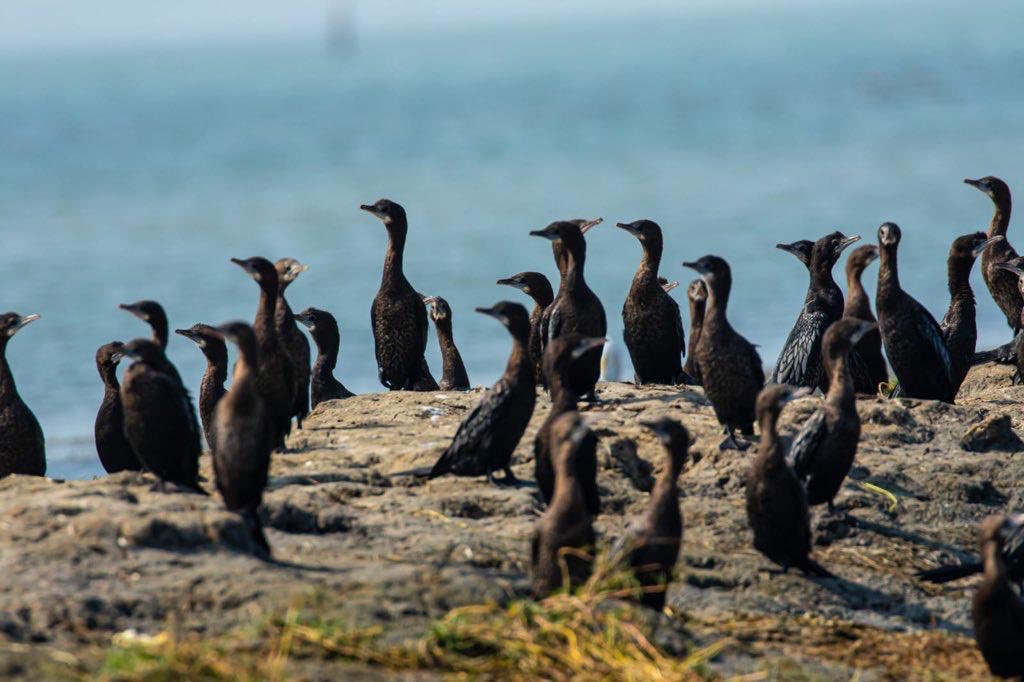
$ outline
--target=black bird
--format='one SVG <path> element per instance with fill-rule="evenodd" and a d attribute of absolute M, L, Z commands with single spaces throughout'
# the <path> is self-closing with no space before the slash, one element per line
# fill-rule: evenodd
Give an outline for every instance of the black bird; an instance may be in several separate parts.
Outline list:
<path fill-rule="evenodd" d="M 536 382 L 541 386 L 545 386 L 542 366 L 543 356 L 541 320 L 544 312 L 551 304 L 554 298 L 551 285 L 547 278 L 540 272 L 527 271 L 515 274 L 510 277 L 497 280 L 497 284 L 510 286 L 520 290 L 532 298 L 535 305 L 530 314 L 530 331 L 529 346 L 530 356 L 534 366 Z"/>
<path fill-rule="evenodd" d="M 545 420 L 538 430 L 534 443 L 534 472 L 541 499 L 546 504 L 550 503 L 555 489 L 555 469 L 553 464 L 557 443 L 552 433 L 554 422 L 564 413 L 577 411 L 577 401 L 581 398 L 572 388 L 571 379 L 574 365 L 585 361 L 589 354 L 604 345 L 605 339 L 569 334 L 553 340 L 545 351 L 544 370 L 551 395 L 551 407 Z M 581 487 L 589 513 L 595 517 L 600 511 L 600 499 L 597 484 L 597 474 L 596 437 L 592 435 L 582 442 L 576 457 L 578 468 L 577 481 Z"/>
<path fill-rule="evenodd" d="M 225 385 L 228 372 L 228 358 L 227 349 L 223 336 L 213 327 L 203 324 L 195 324 L 191 328 L 174 330 L 176 333 L 194 342 L 200 349 L 207 361 L 207 365 L 200 382 L 199 401 L 199 413 L 207 443 L 212 450 L 214 446 L 212 424 L 216 405 L 226 392 Z"/>
<path fill-rule="evenodd" d="M 568 253 L 562 241 L 555 240 L 551 243 L 553 256 L 560 276 L 559 286 L 558 290 L 555 294 L 554 298 L 558 298 L 564 289 L 566 284 L 566 276 L 568 265 Z M 581 234 L 585 235 L 591 229 L 603 223 L 603 218 L 598 217 L 594 219 L 574 219 L 567 221 L 577 226 L 580 230 Z M 545 337 L 544 341 L 545 345 L 547 341 Z"/>
<path fill-rule="evenodd" d="M 812 252 L 815 242 L 808 240 L 799 240 L 792 243 L 782 243 L 776 244 L 776 248 L 787 252 L 793 255 L 804 264 L 810 272 Z M 810 288 L 807 295 L 810 296 Z"/>
<path fill-rule="evenodd" d="M 938 400 L 952 404 L 955 397 L 951 361 L 941 329 L 935 319 L 920 303 L 901 288 L 898 274 L 897 251 L 901 238 L 900 228 L 893 223 L 884 223 L 878 230 L 880 261 L 878 284 L 876 292 L 876 307 L 881 335 L 887 356 L 898 381 L 901 395 L 912 398 Z"/>
<path fill-rule="evenodd" d="M 1013 380 L 1013 384 L 1018 384 L 1024 381 L 1024 335 L 1019 335 L 1016 339 L 1015 357 L 1016 365 L 1016 371 Z M 997 267 L 1005 271 L 1012 273 L 1018 277 L 1018 285 L 1023 296 L 1024 294 L 1024 270 L 1021 266 L 1021 259 L 1017 258 L 1013 263 L 1000 263 Z M 1024 325 L 1024 308 L 1022 308 L 1021 315 L 1022 325 Z"/>
<path fill-rule="evenodd" d="M 275 320 L 275 314 L 279 287 L 278 274 L 274 264 L 261 256 L 245 259 L 231 258 L 232 262 L 238 265 L 249 274 L 260 287 L 260 295 L 253 328 L 259 347 L 259 385 L 269 417 L 272 422 L 276 436 L 275 447 L 283 447 L 285 439 L 291 429 L 291 421 L 295 400 L 295 368 L 291 357 L 278 335 Z"/>
<path fill-rule="evenodd" d="M 631 223 L 618 223 L 617 227 L 626 231 L 640 241 L 643 252 L 642 257 L 623 307 L 624 340 L 634 367 L 636 385 L 653 384 L 684 384 L 681 356 L 687 351 L 679 306 L 666 292 L 659 281 L 658 272 L 663 250 L 663 238 L 660 226 L 651 220 L 638 220 Z"/>
<path fill-rule="evenodd" d="M 286 288 L 302 273 L 309 267 L 293 258 L 282 258 L 275 263 L 279 283 L 274 320 L 278 337 L 291 358 L 294 372 L 295 388 L 295 399 L 293 412 L 298 428 L 302 428 L 302 423 L 310 409 L 310 371 L 311 355 L 309 343 L 304 334 L 299 330 L 291 307 L 285 296 Z"/>
<path fill-rule="evenodd" d="M 338 325 L 333 315 L 325 311 L 313 308 L 308 308 L 295 316 L 296 320 L 307 327 L 315 342 L 318 352 L 312 368 L 311 377 L 312 408 L 327 400 L 348 398 L 354 395 L 334 377 L 333 372 L 337 365 L 339 355 L 340 335 Z"/>
<path fill-rule="evenodd" d="M 437 296 L 427 296 L 423 298 L 423 303 L 431 308 L 430 316 L 434 323 L 438 338 L 442 359 L 442 378 L 438 387 L 443 391 L 468 390 L 470 386 L 468 375 L 460 353 L 454 343 L 452 322 L 452 311 L 446 300 Z"/>
<path fill-rule="evenodd" d="M 810 273 L 810 281 L 803 308 L 780 353 L 769 383 L 784 383 L 800 387 L 825 388 L 821 357 L 821 339 L 828 326 L 843 316 L 843 294 L 832 276 L 832 270 L 843 250 L 861 238 L 857 236 L 847 237 L 838 230 L 817 240 L 813 245 L 807 265 Z"/>
<path fill-rule="evenodd" d="M 1000 541 L 1002 561 L 1006 565 L 1010 581 L 1018 584 L 1024 582 L 1024 514 L 1014 514 L 1007 517 L 1000 531 Z M 985 567 L 981 557 L 959 564 L 941 566 L 937 568 L 919 571 L 916 576 L 921 580 L 942 584 L 974 575 L 982 572 Z"/>
<path fill-rule="evenodd" d="M 243 322 L 232 322 L 217 328 L 225 338 L 238 346 L 239 356 L 234 368 L 231 391 L 217 404 L 213 425 L 216 445 L 212 456 L 216 486 L 227 509 L 238 513 L 243 517 L 258 548 L 269 557 L 271 552 L 258 511 L 267 482 L 271 456 L 277 437 L 259 386 L 259 349 L 253 328 Z"/>
<path fill-rule="evenodd" d="M 732 282 L 731 271 L 727 262 L 718 256 L 708 255 L 694 262 L 684 262 L 683 266 L 693 269 L 700 273 L 708 291 L 705 315 L 699 341 L 694 351 L 705 394 L 712 405 L 719 423 L 723 426 L 725 436 L 719 448 L 745 449 L 748 445 L 742 446 L 735 441 L 734 431 L 738 429 L 745 435 L 752 435 L 757 397 L 764 383 L 763 365 L 755 346 L 734 330 L 727 318 L 727 308 Z"/>
<path fill-rule="evenodd" d="M 389 233 L 381 284 L 371 308 L 371 316 L 379 378 L 382 385 L 391 390 L 433 391 L 439 388 L 431 374 L 425 358 L 428 333 L 427 315 L 421 297 L 411 285 L 403 272 L 403 257 L 408 228 L 406 212 L 399 204 L 382 198 L 373 205 L 361 205 L 361 209 L 370 213 L 382 221 Z"/>
<path fill-rule="evenodd" d="M 11 338 L 26 325 L 38 319 L 39 315 L 21 315 L 11 312 L 0 315 L 0 477 L 15 474 L 43 476 L 46 471 L 45 442 L 42 430 L 35 416 L 19 395 L 6 355 L 7 345 Z"/>
<path fill-rule="evenodd" d="M 122 356 L 123 343 L 115 341 L 100 347 L 96 353 L 96 366 L 104 385 L 104 394 L 95 420 L 94 431 L 96 449 L 101 463 L 107 473 L 114 473 L 126 470 L 142 470 L 141 463 L 124 435 L 124 424 L 119 385 L 116 370 Z"/>
<path fill-rule="evenodd" d="M 809 505 L 826 504 L 832 511 L 833 502 L 853 464 L 860 435 L 860 420 L 856 407 L 856 393 L 849 367 L 851 350 L 864 335 L 876 328 L 876 324 L 853 318 L 844 318 L 831 324 L 824 334 L 822 345 L 822 355 L 825 371 L 829 373 L 829 388 L 822 405 L 805 423 L 793 441 L 789 455 L 791 466 L 805 487 Z"/>
<path fill-rule="evenodd" d="M 864 269 L 879 256 L 878 248 L 871 243 L 857 248 L 850 253 L 846 263 L 845 270 L 847 281 L 847 296 L 843 316 L 874 323 L 878 321 L 871 309 L 870 299 L 862 283 L 861 279 Z M 869 382 L 869 394 L 876 394 L 880 385 L 889 384 L 888 368 L 882 352 L 882 344 L 880 332 L 876 328 L 863 335 L 855 347 L 855 354 L 863 361 Z"/>
<path fill-rule="evenodd" d="M 696 358 L 696 347 L 699 341 L 704 320 L 707 295 L 707 288 L 702 279 L 692 280 L 688 286 L 687 295 L 689 306 L 690 322 L 690 331 L 687 358 L 683 368 L 684 372 L 692 379 L 695 385 L 702 385 L 702 380 Z"/>
<path fill-rule="evenodd" d="M 587 284 L 584 277 L 586 246 L 581 229 L 575 222 L 559 221 L 542 230 L 530 231 L 531 235 L 549 239 L 564 251 L 564 268 L 560 290 L 542 318 L 543 342 L 545 346 L 563 334 L 579 334 L 584 336 L 604 338 L 607 332 L 607 322 L 604 309 L 600 301 Z M 600 375 L 601 349 L 595 349 L 582 361 L 576 365 L 572 378 L 574 393 L 592 399 L 596 397 L 595 388 Z"/>
<path fill-rule="evenodd" d="M 535 598 L 542 598 L 562 587 L 564 575 L 568 577 L 570 588 L 586 582 L 591 570 L 591 553 L 596 542 L 592 519 L 587 507 L 581 485 L 577 478 L 578 464 L 576 460 L 580 447 L 594 436 L 578 413 L 573 411 L 562 415 L 552 426 L 552 436 L 556 445 L 554 458 L 555 474 L 554 495 L 546 511 L 537 522 L 531 542 L 532 593 Z"/>
<path fill-rule="evenodd" d="M 947 260 L 948 284 L 951 300 L 940 326 L 950 358 L 952 371 L 951 375 L 954 395 L 958 392 L 971 366 L 975 354 L 977 335 L 975 298 L 970 283 L 970 274 L 977 256 L 1005 239 L 1000 234 L 990 238 L 984 233 L 978 232 L 958 237 L 952 244 Z"/>
<path fill-rule="evenodd" d="M 126 311 L 148 324 L 152 331 L 152 340 L 159 345 L 162 351 L 166 352 L 169 341 L 169 325 L 167 316 L 161 304 L 152 300 L 141 300 L 134 303 L 118 305 L 121 309 Z M 171 372 L 176 379 L 181 383 L 181 377 L 173 363 L 169 363 Z"/>
<path fill-rule="evenodd" d="M 1004 551 L 1003 542 L 1004 532 L 1008 519 L 1001 516 L 990 516 L 981 524 L 980 537 L 984 567 L 984 577 L 973 598 L 972 613 L 976 642 L 991 672 L 999 678 L 1024 677 L 1024 601 L 1010 577 L 1008 568 L 1003 558 Z"/>
<path fill-rule="evenodd" d="M 1022 332 L 1020 312 L 1024 305 L 1024 296 L 1019 290 L 1013 277 L 995 266 L 999 263 L 1003 263 L 1014 260 L 1018 255 L 1007 239 L 1007 232 L 1012 210 L 1012 199 L 1010 190 L 1007 184 L 999 178 L 987 176 L 977 180 L 965 179 L 965 183 L 972 186 L 986 194 L 993 202 L 995 210 L 987 233 L 988 237 L 1003 236 L 1005 240 L 996 244 L 982 254 L 982 272 L 983 278 L 994 300 L 1005 316 L 1008 324 L 1013 331 L 1015 339 Z M 1012 341 L 989 354 L 982 354 L 986 359 L 990 354 L 999 362 L 1012 363 L 1016 344 Z"/>
<path fill-rule="evenodd" d="M 148 339 L 137 339 L 124 345 L 121 351 L 124 356 L 135 360 L 125 372 L 121 387 L 121 399 L 124 415 L 124 431 L 126 438 L 141 463 L 158 478 L 161 490 L 166 482 L 202 493 L 198 482 L 199 460 L 201 452 L 200 429 L 190 395 L 173 373 L 173 368 L 158 343 Z"/>
<path fill-rule="evenodd" d="M 527 347 L 530 329 L 528 313 L 521 304 L 503 301 L 490 308 L 476 308 L 477 312 L 494 317 L 508 329 L 513 339 L 512 349 L 504 374 L 463 420 L 448 447 L 431 470 L 429 478 L 450 474 L 465 476 L 486 475 L 491 483 L 513 484 L 517 481 L 510 468 L 512 455 L 528 424 L 536 402 L 536 389 L 532 365 Z M 502 469 L 506 475 L 502 481 L 494 480 L 493 473 Z"/>
<path fill-rule="evenodd" d="M 771 384 L 762 391 L 757 400 L 757 411 L 761 437 L 756 458 L 747 474 L 746 489 L 746 507 L 748 520 L 754 535 L 754 547 L 785 571 L 794 566 L 808 575 L 830 577 L 830 573 L 810 557 L 812 541 L 807 497 L 803 486 L 788 463 L 776 429 L 778 418 L 784 405 L 794 399 L 810 393 L 806 387 L 795 389 L 787 384 Z"/>
<path fill-rule="evenodd" d="M 642 425 L 652 430 L 664 446 L 667 460 L 651 493 L 646 512 L 632 523 L 623 538 L 611 554 L 618 555 L 618 548 L 630 549 L 629 564 L 643 591 L 640 601 L 646 606 L 661 612 L 665 604 L 667 591 L 679 553 L 683 530 L 683 522 L 679 499 L 678 478 L 688 458 L 689 434 L 679 422 L 667 417 L 663 417 L 654 421 L 643 421 Z"/>

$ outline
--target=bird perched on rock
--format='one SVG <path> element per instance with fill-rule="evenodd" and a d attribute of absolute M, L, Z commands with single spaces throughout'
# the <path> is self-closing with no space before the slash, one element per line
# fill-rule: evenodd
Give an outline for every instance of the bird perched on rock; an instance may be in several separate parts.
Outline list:
<path fill-rule="evenodd" d="M 213 449 L 213 432 L 212 428 L 215 406 L 226 393 L 225 384 L 228 372 L 228 356 L 227 349 L 223 336 L 212 326 L 199 323 L 188 329 L 178 329 L 174 332 L 194 342 L 200 349 L 207 361 L 207 365 L 200 382 L 199 403 L 199 413 L 207 443 Z"/>
<path fill-rule="evenodd" d="M 291 307 L 285 295 L 286 289 L 309 267 L 293 258 L 282 258 L 275 262 L 279 282 L 278 293 L 275 306 L 274 322 L 279 340 L 291 358 L 295 383 L 293 415 L 296 419 L 296 425 L 300 428 L 310 408 L 310 370 L 311 354 L 308 340 L 298 327 Z"/>
<path fill-rule="evenodd" d="M 460 353 L 454 342 L 452 324 L 452 312 L 447 300 L 437 296 L 424 296 L 423 300 L 424 304 L 430 307 L 430 317 L 434 322 L 437 333 L 443 363 L 442 372 L 442 378 L 439 386 L 441 390 L 449 391 L 454 390 L 468 390 L 470 386 L 468 375 Z"/>
<path fill-rule="evenodd" d="M 42 430 L 34 414 L 20 396 L 6 356 L 8 343 L 20 330 L 41 316 L 34 314 L 24 316 L 11 312 L 0 315 L 0 477 L 15 474 L 42 476 L 46 473 L 45 439 Z"/>
<path fill-rule="evenodd" d="M 859 246 L 851 252 L 846 263 L 845 270 L 847 281 L 847 297 L 842 317 L 859 319 L 867 322 L 876 323 L 877 319 L 872 311 L 869 297 L 862 283 L 862 275 L 866 267 L 879 257 L 878 247 L 872 244 Z M 867 392 L 873 395 L 877 393 L 879 386 L 888 384 L 889 380 L 887 363 L 882 352 L 882 343 L 880 333 L 877 328 L 864 334 L 854 348 L 855 353 L 863 362 L 869 383 Z"/>
<path fill-rule="evenodd" d="M 690 318 L 690 330 L 686 363 L 683 367 L 684 372 L 692 379 L 695 385 L 703 385 L 696 359 L 695 350 L 700 338 L 703 322 L 707 297 L 707 289 L 702 279 L 690 281 L 687 292 Z"/>
<path fill-rule="evenodd" d="M 340 331 L 336 320 L 330 313 L 314 308 L 308 308 L 294 316 L 297 321 L 307 327 L 315 342 L 318 352 L 311 371 L 311 401 L 314 408 L 323 401 L 353 397 L 353 393 L 334 377 L 333 372 L 338 363 L 340 342 Z"/>
<path fill-rule="evenodd" d="M 497 284 L 510 286 L 520 290 L 532 298 L 534 302 L 534 307 L 530 314 L 530 324 L 531 328 L 529 343 L 530 356 L 535 368 L 535 375 L 538 385 L 545 386 L 542 367 L 543 354 L 541 320 L 545 311 L 552 302 L 554 297 L 550 283 L 543 273 L 528 271 L 515 274 L 510 277 L 497 280 Z"/>
<path fill-rule="evenodd" d="M 96 361 L 97 369 L 104 384 L 104 394 L 95 420 L 94 431 L 96 449 L 102 466 L 107 473 L 115 473 L 126 470 L 141 470 L 143 467 L 124 435 L 124 424 L 120 393 L 120 385 L 116 373 L 117 367 L 122 357 L 122 343 L 116 341 L 101 346 L 96 353 Z"/>

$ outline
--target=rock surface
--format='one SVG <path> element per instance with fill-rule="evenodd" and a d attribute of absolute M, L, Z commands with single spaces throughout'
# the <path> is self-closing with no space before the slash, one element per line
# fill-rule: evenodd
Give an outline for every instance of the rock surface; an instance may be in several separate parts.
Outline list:
<path fill-rule="evenodd" d="M 254 559 L 244 525 L 213 496 L 155 492 L 147 475 L 127 473 L 82 482 L 11 476 L 0 484 L 0 673 L 33 676 L 21 658 L 35 650 L 73 652 L 79 647 L 109 643 L 113 634 L 129 629 L 155 634 L 172 622 L 188 631 L 215 635 L 307 598 L 329 599 L 336 616 L 356 626 L 382 625 L 385 641 L 400 642 L 421 636 L 425 624 L 457 606 L 524 595 L 527 589 L 528 539 L 539 510 L 535 487 L 495 488 L 481 479 L 444 478 L 428 482 L 400 472 L 433 464 L 481 390 L 464 393 L 396 393 L 367 395 L 320 405 L 290 440 L 288 453 L 276 454 L 263 512 L 275 562 Z M 822 581 L 768 573 L 769 563 L 752 549 L 743 506 L 744 474 L 754 453 L 718 452 L 719 429 L 701 391 L 601 384 L 601 403 L 583 412 L 601 438 L 599 454 L 603 512 L 596 524 L 605 544 L 615 541 L 631 517 L 643 510 L 653 478 L 664 462 L 660 446 L 638 421 L 665 414 L 681 420 L 695 437 L 691 461 L 681 479 L 685 534 L 677 580 L 667 601 L 700 641 L 734 638 L 710 668 L 724 674 L 750 672 L 772 658 L 805 661 L 826 678 L 847 679 L 860 666 L 868 680 L 891 675 L 866 657 L 845 662 L 817 655 L 824 645 L 798 630 L 784 632 L 763 619 L 839 621 L 859 632 L 935 633 L 960 641 L 971 632 L 969 599 L 974 579 L 935 587 L 914 582 L 913 571 L 973 555 L 977 523 L 986 515 L 1024 506 L 1024 445 L 1021 441 L 1024 388 L 1011 386 L 1011 368 L 988 365 L 971 371 L 955 407 L 927 401 L 860 399 L 864 432 L 854 471 L 836 502 L 849 516 L 815 513 L 816 558 L 840 578 Z M 532 439 L 549 406 L 543 397 L 515 457 L 517 477 L 532 481 Z M 781 432 L 791 437 L 821 399 L 808 396 L 784 411 Z"/>

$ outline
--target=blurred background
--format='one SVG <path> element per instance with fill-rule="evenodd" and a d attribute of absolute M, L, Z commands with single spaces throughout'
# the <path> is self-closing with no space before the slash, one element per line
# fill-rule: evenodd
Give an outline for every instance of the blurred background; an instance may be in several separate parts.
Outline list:
<path fill-rule="evenodd" d="M 332 0 L 186 0 L 161 4 L 131 0 L 4 0 L 0 16 L 0 308 L 44 317 L 13 340 L 8 353 L 22 395 L 37 414 L 47 435 L 50 475 L 75 478 L 101 473 L 92 444 L 92 421 L 103 390 L 92 357 L 100 343 L 148 335 L 147 328 L 116 305 L 148 297 L 164 303 L 173 328 L 253 316 L 258 288 L 228 257 L 293 256 L 312 266 L 288 291 L 295 311 L 314 305 L 334 312 L 343 328 L 339 378 L 357 392 L 378 391 L 368 311 L 380 277 L 386 231 L 357 206 L 386 196 L 404 204 L 411 220 L 406 272 L 419 291 L 446 297 L 454 309 L 455 335 L 475 386 L 491 383 L 502 371 L 510 344 L 506 332 L 471 308 L 524 295 L 493 282 L 516 271 L 539 269 L 557 282 L 549 244 L 526 234 L 558 218 L 604 216 L 606 223 L 588 235 L 587 278 L 605 303 L 624 379 L 633 375 L 621 339 L 621 306 L 640 255 L 640 245 L 613 224 L 645 217 L 658 221 L 667 234 L 662 274 L 683 284 L 674 294 L 685 310 L 686 260 L 715 252 L 733 263 L 735 284 L 730 316 L 771 366 L 801 306 L 807 282 L 804 268 L 774 243 L 818 236 L 837 228 L 873 242 L 878 224 L 891 219 L 904 228 L 900 270 L 904 285 L 940 318 L 947 304 L 945 256 L 953 237 L 988 226 L 992 203 L 961 179 L 992 174 L 1024 187 L 1024 41 L 1024 3 L 993 0 L 981 7 L 945 0 L 756 3 L 726 0 L 679 3 L 655 0 L 481 3 L 466 0 L 337 2 Z M 1010 333 L 975 270 L 981 347 L 1003 343 Z M 174 335 L 168 352 L 194 391 L 205 362 L 197 347 Z M 429 365 L 440 374 L 436 339 L 431 331 Z M 864 278 L 873 291 L 877 265 Z"/>

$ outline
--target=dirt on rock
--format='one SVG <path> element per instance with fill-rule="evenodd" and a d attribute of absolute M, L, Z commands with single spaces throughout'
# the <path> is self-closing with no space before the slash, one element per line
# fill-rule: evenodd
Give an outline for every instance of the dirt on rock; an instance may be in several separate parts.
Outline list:
<path fill-rule="evenodd" d="M 218 496 L 156 492 L 148 475 L 127 473 L 80 482 L 11 476 L 0 483 L 0 675 L 37 677 L 43 660 L 75 655 L 83 647 L 107 646 L 118 632 L 160 633 L 172 621 L 179 630 L 215 636 L 301 602 L 328 603 L 332 617 L 356 627 L 380 626 L 386 644 L 414 641 L 429 623 L 458 606 L 523 598 L 528 592 L 528 544 L 540 509 L 532 479 L 532 437 L 548 411 L 544 396 L 516 453 L 514 472 L 525 483 L 515 488 L 496 488 L 481 478 L 448 477 L 427 481 L 404 472 L 434 464 L 463 416 L 482 395 L 479 389 L 464 393 L 395 393 L 367 395 L 320 405 L 290 439 L 288 451 L 276 455 L 262 513 L 276 559 L 259 561 L 241 519 L 223 509 Z M 744 477 L 754 452 L 719 451 L 720 430 L 700 390 L 600 384 L 600 403 L 581 409 L 598 435 L 602 513 L 596 523 L 603 545 L 611 544 L 646 504 L 653 479 L 664 464 L 661 446 L 638 422 L 666 414 L 683 422 L 693 436 L 692 457 L 681 478 L 685 530 L 682 557 L 667 602 L 699 643 L 730 640 L 708 667 L 713 674 L 732 675 L 764 670 L 782 676 L 795 665 L 821 679 L 891 679 L 903 676 L 888 648 L 901 641 L 939 661 L 951 677 L 975 676 L 985 669 L 971 642 L 970 599 L 976 578 L 936 587 L 915 581 L 914 571 L 974 556 L 977 524 L 985 515 L 1024 507 L 1023 387 L 1011 386 L 1011 367 L 988 365 L 972 370 L 955 405 L 913 400 L 860 399 L 863 434 L 854 470 L 837 500 L 839 515 L 815 511 L 816 558 L 839 577 L 811 580 L 794 573 L 778 575 L 752 547 L 743 506 Z M 784 411 L 780 431 L 790 438 L 821 400 L 814 395 L 795 402 Z M 212 477 L 207 455 L 202 471 Z"/>

